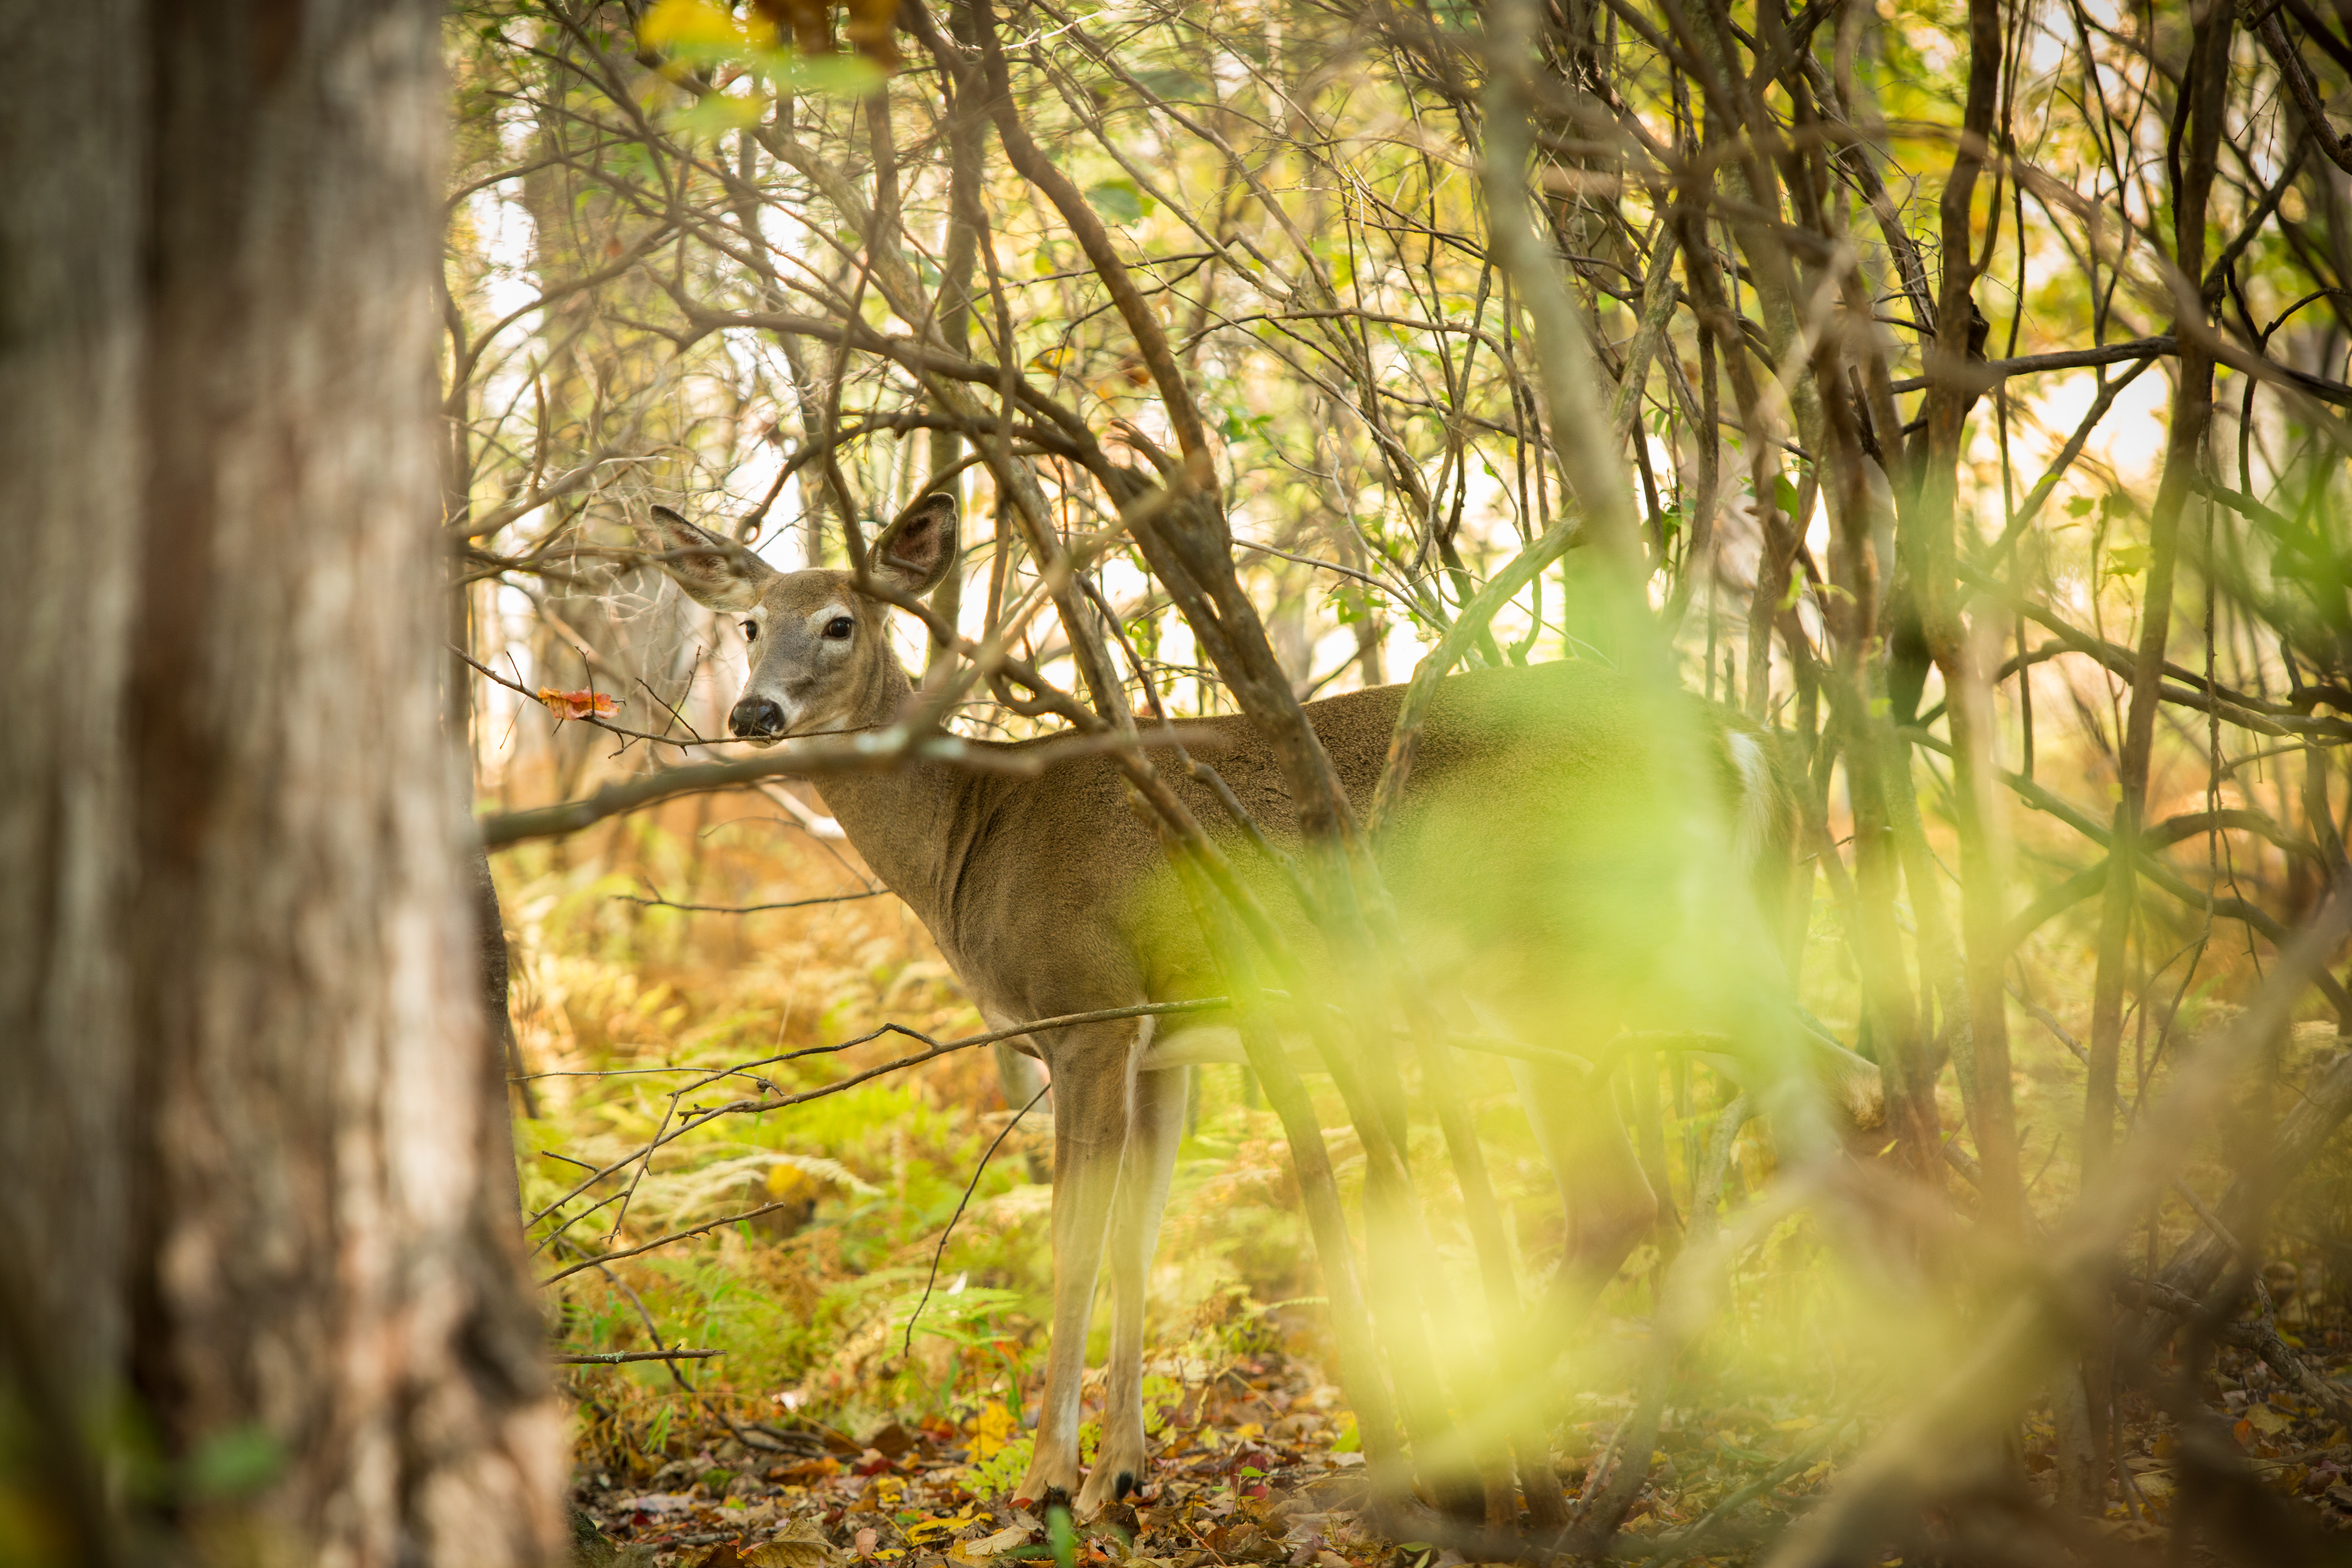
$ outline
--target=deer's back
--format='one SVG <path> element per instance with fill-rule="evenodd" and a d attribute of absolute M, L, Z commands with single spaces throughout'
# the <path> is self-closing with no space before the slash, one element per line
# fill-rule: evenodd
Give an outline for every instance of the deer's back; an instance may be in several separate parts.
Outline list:
<path fill-rule="evenodd" d="M 1739 781 L 1723 753 L 1719 726 L 1678 752 L 1659 745 L 1666 715 L 1646 711 L 1631 683 L 1596 664 L 1570 662 L 1462 674 L 1443 683 L 1426 716 L 1402 808 L 1378 842 L 1384 875 L 1412 941 L 1434 962 L 1480 963 L 1505 987 L 1570 968 L 1629 974 L 1672 942 L 1690 896 L 1675 860 L 1688 837 L 1677 815 L 1699 790 L 1727 794 Z M 1154 831 L 1128 806 L 1115 763 L 1089 756 L 1059 764 L 1034 779 L 976 778 L 958 816 L 968 845 L 944 942 L 992 1005 L 1034 1016 L 1112 1004 L 1105 996 L 1213 994 L 1218 984 L 1188 901 L 1166 868 Z M 1208 734 L 1192 748 L 1278 847 L 1297 847 L 1296 816 L 1283 766 L 1249 721 L 1229 716 L 1187 726 Z M 1306 710 L 1361 820 L 1381 773 L 1404 688 L 1386 686 L 1314 702 Z M 1319 943 L 1277 869 L 1264 864 L 1208 785 L 1182 777 L 1172 752 L 1155 752 L 1162 773 L 1304 951 Z M 1665 758 L 1695 759 L 1703 776 L 1670 779 Z"/>

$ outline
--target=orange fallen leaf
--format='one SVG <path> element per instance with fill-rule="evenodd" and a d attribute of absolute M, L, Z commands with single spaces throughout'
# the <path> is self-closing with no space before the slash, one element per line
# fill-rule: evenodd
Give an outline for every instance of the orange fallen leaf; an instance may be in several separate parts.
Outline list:
<path fill-rule="evenodd" d="M 537 699 L 561 718 L 578 719 L 612 716 L 617 712 L 617 702 L 611 696 L 592 690 L 563 691 L 551 688 L 541 688 L 536 693 Z"/>

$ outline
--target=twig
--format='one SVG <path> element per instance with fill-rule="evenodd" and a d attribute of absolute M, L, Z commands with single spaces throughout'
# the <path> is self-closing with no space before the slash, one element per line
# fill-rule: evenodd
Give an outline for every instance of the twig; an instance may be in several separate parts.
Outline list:
<path fill-rule="evenodd" d="M 2158 1283 L 2129 1279 L 2118 1287 L 2118 1295 L 2134 1304 L 2160 1310 L 2184 1320 L 2207 1321 L 2214 1337 L 2234 1346 L 2252 1351 L 2338 1423 L 2352 1424 L 2352 1394 L 2314 1370 L 2288 1345 L 2279 1332 L 2265 1292 L 2262 1295 L 2262 1313 L 2253 1323 L 2215 1322 L 2216 1309 L 2200 1300 Z"/>
<path fill-rule="evenodd" d="M 644 1323 L 656 1352 L 667 1352 L 658 1322 L 637 1290 L 608 1267 L 599 1264 L 599 1271 L 611 1285 L 626 1298 Z M 698 1392 L 686 1378 L 676 1359 L 664 1356 L 650 1359 L 665 1359 L 667 1372 L 676 1384 L 690 1396 Z"/>
<path fill-rule="evenodd" d="M 582 1260 L 540 1280 L 539 1285 L 544 1288 L 572 1275 L 593 1268 L 641 1255 L 679 1240 L 685 1239 L 735 1223 L 754 1219 L 788 1205 L 790 1200 L 780 1200 L 753 1210 L 727 1216 L 670 1234 L 635 1247 L 605 1253 Z"/>
<path fill-rule="evenodd" d="M 633 895 L 612 895 L 613 900 L 646 906 L 689 911 L 739 914 L 789 910 L 860 900 L 889 895 L 889 889 L 877 889 L 855 893 L 819 897 L 803 900 L 743 906 L 725 906 L 677 902 L 657 897 L 649 899 Z"/>
<path fill-rule="evenodd" d="M 1966 364 L 1951 371 L 1948 377 L 1967 391 L 1983 391 L 2007 378 L 2034 373 L 2148 360 L 2178 353 L 2177 340 L 2169 336 L 2158 336 L 2097 347 Z M 1926 390 L 1929 377 L 1899 378 L 1892 382 L 1889 389 L 1896 395 Z"/>
<path fill-rule="evenodd" d="M 1034 1032 L 1129 1018 L 1212 1010 L 1231 1005 L 1223 996 L 1189 1001 L 1145 1004 L 1043 1019 L 940 1044 L 923 1033 L 890 1023 L 855 1039 L 830 1046 L 813 1047 L 730 1067 L 707 1081 L 716 1081 L 756 1068 L 817 1055 L 838 1054 L 891 1033 L 924 1042 L 930 1049 L 888 1062 L 821 1088 L 789 1096 L 732 1102 L 701 1113 L 663 1134 L 654 1146 L 671 1142 L 719 1115 L 772 1111 L 842 1092 L 895 1070 L 926 1062 L 948 1054 Z M 536 1224 L 595 1184 L 650 1153 L 651 1147 L 601 1169 L 530 1218 Z"/>
<path fill-rule="evenodd" d="M 603 820 L 684 795 L 725 789 L 778 777 L 885 771 L 909 762 L 930 762 L 1028 778 L 1069 759 L 1116 750 L 1129 742 L 1118 733 L 1059 736 L 1043 743 L 1003 744 L 971 742 L 944 733 L 919 734 L 895 727 L 789 742 L 775 754 L 730 761 L 667 767 L 639 777 L 607 784 L 588 796 L 534 808 L 477 818 L 484 846 L 499 849 L 528 839 L 563 836 Z M 645 736 L 667 745 L 690 745 L 669 737 Z"/>
<path fill-rule="evenodd" d="M 669 745 L 684 749 L 690 746 L 722 744 L 726 742 L 703 740 L 698 737 L 684 742 L 672 735 L 658 734 L 617 724 L 593 714 L 558 714 L 559 721 L 587 724 L 628 739 Z M 549 706 L 536 691 L 499 674 L 453 644 L 447 646 L 449 650 L 483 677 L 522 696 L 544 709 Z M 592 669 L 590 692 L 594 693 Z M 583 649 L 583 666 L 589 662 Z"/>
<path fill-rule="evenodd" d="M 616 1364 L 642 1362 L 709 1359 L 727 1353 L 721 1349 L 678 1349 L 664 1351 L 593 1353 L 557 1353 L 549 1358 L 556 1364 Z"/>
<path fill-rule="evenodd" d="M 1855 1428 L 1851 1420 L 1836 1430 L 1818 1433 L 1786 1461 L 1726 1497 L 1723 1501 L 1690 1527 L 1655 1541 L 1654 1553 L 1638 1563 L 1635 1568 L 1670 1568 L 1694 1556 L 1704 1555 L 1712 1532 L 1748 1502 L 1810 1468 L 1820 1454 L 1845 1439 Z"/>
<path fill-rule="evenodd" d="M 979 1182 L 993 1154 L 1026 1114 L 1041 1101 L 1052 1089 L 1049 1081 L 1002 1129 L 981 1157 L 972 1177 L 940 1237 L 922 1296 L 908 1320 L 902 1347 L 902 1359 L 910 1353 L 912 1332 L 933 1291 L 946 1246 L 976 1190 Z"/>
<path fill-rule="evenodd" d="M 2175 1175 L 2172 1186 L 2225 1247 L 2238 1256 L 2250 1270 L 2259 1270 L 2261 1259 L 2237 1239 L 2229 1227 L 2193 1189 L 2184 1176 Z"/>
<path fill-rule="evenodd" d="M 2087 1062 L 2087 1052 L 2056 1017 L 2012 983 L 2008 988 L 2011 995 L 2080 1062 Z"/>

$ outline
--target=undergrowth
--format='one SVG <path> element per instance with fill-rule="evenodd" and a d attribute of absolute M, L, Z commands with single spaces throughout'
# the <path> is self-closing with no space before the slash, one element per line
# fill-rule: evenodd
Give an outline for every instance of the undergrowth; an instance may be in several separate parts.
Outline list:
<path fill-rule="evenodd" d="M 896 1032 L 836 1053 L 772 1059 L 857 1039 L 888 1023 L 945 1041 L 986 1028 L 915 919 L 888 896 L 761 913 L 688 912 L 631 899 L 734 906 L 858 893 L 866 884 L 854 858 L 774 818 L 732 816 L 688 803 L 559 847 L 529 846 L 501 856 L 497 868 L 515 967 L 518 1160 L 540 1277 L 730 1215 L 757 1216 L 562 1279 L 546 1292 L 551 1338 L 567 1353 L 719 1349 L 709 1360 L 571 1368 L 584 1460 L 644 1474 L 714 1420 L 813 1422 L 859 1432 L 892 1419 L 969 1421 L 992 1406 L 1021 1415 L 1037 1391 L 1050 1299 L 1050 1124 L 1042 1107 L 1012 1131 L 974 1182 L 979 1159 L 1012 1117 L 986 1048 L 961 1053 L 776 1113 L 723 1116 L 645 1154 L 647 1145 L 698 1108 L 818 1088 L 920 1047 Z M 1316 1340 L 1312 1256 L 1275 1118 L 1252 1101 L 1239 1068 L 1201 1069 L 1151 1290 L 1155 1348 L 1218 1357 L 1277 1334 Z M 985 1462 L 1009 1471 L 1024 1436 Z M 1284 1303 L 1279 1331 L 1263 1322 L 1267 1303 Z"/>

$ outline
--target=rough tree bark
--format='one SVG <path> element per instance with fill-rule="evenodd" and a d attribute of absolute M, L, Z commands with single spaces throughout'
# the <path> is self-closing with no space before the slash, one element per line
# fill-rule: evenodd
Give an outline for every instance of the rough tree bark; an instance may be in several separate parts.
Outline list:
<path fill-rule="evenodd" d="M 415 0 L 154 7 L 102 0 L 62 9 L 0 0 L 0 445 L 12 482 L 0 501 L 0 659 L 10 671 L 0 770 L 0 1246 L 11 1281 L 0 1320 L 0 1485 L 47 1515 L 60 1562 L 149 1561 L 152 1536 L 178 1536 L 194 1561 L 538 1563 L 558 1559 L 562 1441 L 497 1164 L 507 1156 L 499 1068 L 479 1002 L 461 795 L 436 705 L 437 553 L 432 368 L 440 109 L 436 8 Z M 132 1430 L 162 1463 L 131 1467 Z"/>

